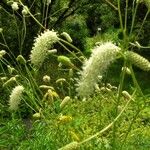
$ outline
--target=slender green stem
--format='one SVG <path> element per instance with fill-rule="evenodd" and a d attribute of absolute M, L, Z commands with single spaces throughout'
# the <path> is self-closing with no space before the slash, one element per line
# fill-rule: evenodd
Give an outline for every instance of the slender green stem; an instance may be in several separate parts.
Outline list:
<path fill-rule="evenodd" d="M 125 13 L 125 18 L 124 29 L 126 33 L 127 30 L 127 22 L 128 10 L 128 1 L 130 0 L 126 0 L 126 4 Z"/>
<path fill-rule="evenodd" d="M 81 52 L 82 51 L 70 43 L 62 39 L 59 39 L 60 41 L 68 45 L 72 48 L 76 50 L 78 52 L 84 56 L 85 55 Z"/>
<path fill-rule="evenodd" d="M 25 99 L 23 99 L 24 103 L 32 110 L 35 112 L 37 111 L 29 104 L 28 103 Z M 38 108 L 38 107 L 37 106 L 37 108 Z"/>
<path fill-rule="evenodd" d="M 120 4 L 121 4 L 120 0 L 118 0 L 118 11 L 120 23 L 121 29 L 123 32 L 123 23 L 122 18 L 121 10 L 120 6 L 121 8 Z"/>
<path fill-rule="evenodd" d="M 148 10 L 144 18 L 140 28 L 136 37 L 136 39 L 137 39 L 141 31 L 146 20 L 150 12 L 150 10 Z"/>
<path fill-rule="evenodd" d="M 107 3 L 113 8 L 118 11 L 118 9 L 113 3 L 108 0 L 103 0 Z"/>
<path fill-rule="evenodd" d="M 46 28 L 36 19 L 32 13 L 28 10 L 28 12 L 33 19 L 34 19 L 36 23 L 44 29 Z M 20 1 L 22 0 L 19 0 L 20 4 L 24 7 L 25 7 L 24 4 Z"/>
<path fill-rule="evenodd" d="M 44 19 L 44 17 L 46 5 L 46 1 L 44 1 L 43 4 L 42 16 L 42 20 L 41 23 L 44 24 L 45 17 Z"/>
<path fill-rule="evenodd" d="M 23 25 L 22 34 L 21 43 L 20 54 L 22 54 L 22 50 L 25 39 L 26 35 L 26 24 L 25 17 L 23 17 Z"/>
<path fill-rule="evenodd" d="M 132 8 L 133 10 L 132 23 L 131 24 L 130 35 L 131 35 L 134 27 L 136 15 L 138 6 L 138 4 L 137 2 L 135 8 L 136 9 Z"/>
<path fill-rule="evenodd" d="M 0 43 L 0 45 L 1 45 L 8 48 L 8 46 L 2 43 Z"/>
<path fill-rule="evenodd" d="M 128 136 L 130 131 L 131 131 L 132 126 L 140 112 L 142 111 L 145 106 L 146 102 L 143 107 L 142 105 L 142 108 L 140 109 L 139 107 L 135 114 L 129 126 L 125 136 L 124 138 L 121 146 L 120 149 L 122 149 Z M 130 67 L 132 79 L 135 86 L 138 90 L 142 97 L 143 97 L 144 101 L 146 101 L 146 99 L 143 93 L 142 92 L 142 91 L 135 77 L 134 72 L 132 68 L 132 66 L 130 63 Z"/>
<path fill-rule="evenodd" d="M 35 81 L 35 80 L 32 75 L 30 71 L 26 65 L 25 64 L 26 71 L 29 77 L 30 80 L 31 78 L 31 83 L 34 91 L 35 91 L 35 95 L 36 94 L 38 99 L 40 100 L 40 99 L 36 91 L 36 90 L 37 89 L 42 96 L 42 93 L 39 88 L 36 82 Z M 35 88 L 36 86 L 36 89 L 35 89 Z M 34 85 L 35 85 L 35 86 L 34 86 Z"/>
<path fill-rule="evenodd" d="M 4 8 L 2 7 L 0 7 L 0 9 L 1 9 L 7 14 L 12 17 L 14 16 Z"/>
<path fill-rule="evenodd" d="M 145 97 L 136 79 L 134 72 L 132 68 L 132 65 L 130 65 L 131 74 L 133 82 L 138 91 L 145 100 Z"/>
<path fill-rule="evenodd" d="M 2 69 L 3 74 L 6 76 L 6 73 L 0 61 L 0 66 Z"/>
<path fill-rule="evenodd" d="M 17 63 L 14 61 L 15 60 L 15 57 L 13 53 L 10 49 L 5 39 L 4 34 L 1 31 L 2 38 L 4 42 L 4 45 L 6 45 L 7 48 L 9 52 L 9 53 L 7 53 L 10 57 L 15 65 Z M 11 53 L 9 54 L 9 53 Z M 11 54 L 11 56 L 10 55 Z M 11 56 L 13 56 L 11 57 Z"/>
<path fill-rule="evenodd" d="M 111 127 L 114 125 L 114 124 L 121 116 L 126 109 L 129 104 L 131 100 L 131 98 L 126 104 L 122 110 L 114 120 L 113 122 L 112 122 L 107 126 L 100 131 L 95 134 L 92 136 L 79 143 L 80 145 L 89 141 L 98 136 L 106 131 Z"/>
<path fill-rule="evenodd" d="M 13 19 L 14 17 L 16 27 L 18 40 L 18 45 L 20 51 L 21 48 L 21 44 L 20 31 L 17 21 L 17 19 L 13 10 Z"/>
<path fill-rule="evenodd" d="M 125 76 L 125 70 L 123 69 L 120 76 L 120 83 L 118 89 L 118 95 L 116 104 L 115 109 L 115 113 L 114 111 L 116 117 L 118 113 L 118 108 L 120 101 L 121 96 L 123 88 Z M 113 148 L 116 148 L 116 137 L 117 125 L 118 124 L 114 123 L 113 130 Z M 126 60 L 124 60 L 124 64 L 123 67 L 127 66 L 126 65 Z"/>
<path fill-rule="evenodd" d="M 63 48 L 64 46 L 64 50 L 65 49 L 76 58 L 82 63 L 82 59 L 81 61 L 80 58 L 75 55 L 77 54 L 75 54 L 68 49 L 65 45 L 58 41 L 58 42 Z"/>
<path fill-rule="evenodd" d="M 45 24 L 44 25 L 46 29 L 47 20 L 48 12 L 49 5 L 46 6 L 46 11 L 45 20 Z"/>
<path fill-rule="evenodd" d="M 124 81 L 125 75 L 125 70 L 123 69 L 121 73 L 120 82 L 118 90 L 117 104 L 118 106 L 120 99 L 123 88 Z M 123 67 L 126 67 L 126 61 L 125 59 Z"/>
<path fill-rule="evenodd" d="M 132 128 L 132 126 L 135 121 L 137 117 L 140 113 L 142 110 L 141 108 L 140 110 L 138 109 L 133 118 L 126 132 L 126 134 L 123 140 L 121 145 L 120 150 L 122 150 L 123 147 L 128 136 Z M 143 108 L 144 108 L 144 107 L 143 106 Z"/>

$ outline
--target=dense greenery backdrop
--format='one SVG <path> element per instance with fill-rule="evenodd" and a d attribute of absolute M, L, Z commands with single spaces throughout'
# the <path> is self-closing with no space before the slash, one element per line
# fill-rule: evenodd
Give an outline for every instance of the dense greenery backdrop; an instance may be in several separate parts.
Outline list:
<path fill-rule="evenodd" d="M 75 149 L 77 143 L 81 150 L 117 149 L 122 150 L 132 149 L 146 150 L 150 150 L 150 129 L 150 111 L 149 107 L 150 97 L 150 73 L 149 69 L 150 51 L 150 38 L 149 34 L 150 28 L 150 4 L 148 0 L 144 0 L 140 1 L 136 0 L 1 0 L 0 5 L 0 102 L 0 139 L 0 149 L 5 150 L 17 149 L 22 150 L 30 149 L 33 150 L 43 150 L 47 149 L 56 150 L 70 150 Z M 91 55 L 93 49 L 109 43 L 108 41 L 121 48 L 122 51 L 115 62 L 111 66 L 106 72 L 104 69 L 104 76 L 101 82 L 95 86 L 95 93 L 90 97 L 86 98 L 78 97 L 76 89 L 77 79 L 81 73 L 83 68 L 81 67 Z M 35 47 L 38 37 L 44 43 L 45 41 L 41 38 L 46 32 L 50 32 L 52 35 L 57 32 L 60 42 L 50 45 L 50 51 L 55 52 L 43 61 L 45 62 L 36 68 L 31 62 L 31 53 Z M 14 111 L 9 108 L 11 107 L 10 100 L 18 87 L 24 90 L 23 99 L 19 104 L 19 108 Z M 128 54 L 133 54 L 133 61 L 130 62 Z M 69 36 L 69 40 L 63 35 L 64 31 Z M 119 16 L 121 13 L 123 28 L 121 25 Z M 70 143 L 75 147 L 63 147 Z M 27 13 L 21 11 L 26 8 Z M 17 2 L 13 8 L 14 2 Z M 138 6 L 136 10 L 135 6 Z M 57 48 L 57 54 L 55 53 Z"/>

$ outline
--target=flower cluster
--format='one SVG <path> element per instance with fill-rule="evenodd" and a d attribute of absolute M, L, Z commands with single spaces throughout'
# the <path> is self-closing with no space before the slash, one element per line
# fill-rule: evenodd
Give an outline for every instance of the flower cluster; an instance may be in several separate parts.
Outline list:
<path fill-rule="evenodd" d="M 150 71 L 150 62 L 145 58 L 136 53 L 131 51 L 127 51 L 125 54 L 127 59 L 128 59 L 128 61 L 132 63 L 134 65 L 145 71 Z"/>
<path fill-rule="evenodd" d="M 24 91 L 24 87 L 22 86 L 16 86 L 12 91 L 11 96 L 10 94 L 9 107 L 10 105 L 9 109 L 12 110 L 17 110 L 18 109 L 18 105 L 19 105 L 21 100 L 23 91 Z"/>
<path fill-rule="evenodd" d="M 93 93 L 95 85 L 98 81 L 99 80 L 98 76 L 102 76 L 103 74 L 111 63 L 115 60 L 119 50 L 121 49 L 115 45 L 114 44 L 110 42 L 107 42 L 103 44 L 99 46 L 98 46 L 93 49 L 91 57 L 85 62 L 83 66 L 83 70 L 80 73 L 80 77 L 78 80 L 77 88 L 76 90 L 79 96 L 82 97 L 87 97 L 91 95 Z"/>
<path fill-rule="evenodd" d="M 51 49 L 54 43 L 56 43 L 59 39 L 56 33 L 56 32 L 48 30 L 45 31 L 45 32 L 38 36 L 35 40 L 34 45 L 31 52 L 30 59 L 32 64 L 37 67 L 40 67 L 44 61 L 48 54 L 49 49 Z"/>

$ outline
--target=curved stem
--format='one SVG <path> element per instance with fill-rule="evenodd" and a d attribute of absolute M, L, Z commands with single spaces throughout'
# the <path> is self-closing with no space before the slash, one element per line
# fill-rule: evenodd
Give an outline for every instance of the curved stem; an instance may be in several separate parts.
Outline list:
<path fill-rule="evenodd" d="M 76 50 L 76 51 L 80 53 L 84 56 L 85 55 L 81 52 L 82 51 L 70 43 L 62 39 L 59 39 L 59 40 L 68 45 L 72 48 Z"/>
<path fill-rule="evenodd" d="M 36 23 L 44 29 L 46 29 L 34 16 L 28 9 L 28 12 L 33 19 L 34 19 Z M 23 3 L 22 4 L 21 0 L 19 0 L 20 4 L 24 7 L 25 7 Z"/>
<path fill-rule="evenodd" d="M 135 86 L 143 98 L 146 100 L 144 95 L 136 79 L 134 72 L 132 68 L 132 65 L 129 66 L 131 67 L 129 67 L 131 71 L 131 74 L 133 82 Z"/>
<path fill-rule="evenodd" d="M 112 127 L 114 123 L 118 120 L 126 109 L 131 100 L 131 98 L 126 104 L 122 110 L 114 120 L 113 122 L 112 122 L 107 126 L 100 131 L 95 134 L 92 136 L 79 143 L 79 145 L 80 145 L 89 141 L 98 136 L 106 131 L 111 127 Z"/>
<path fill-rule="evenodd" d="M 77 55 L 72 52 L 64 45 L 60 42 L 58 41 L 59 44 L 71 54 L 76 58 L 82 63 L 82 60 L 78 59 L 80 58 L 76 56 Z"/>
<path fill-rule="evenodd" d="M 22 54 L 22 47 L 24 43 L 26 35 L 26 24 L 25 17 L 23 17 L 23 27 L 22 31 L 21 44 L 20 54 Z"/>
<path fill-rule="evenodd" d="M 118 112 L 118 107 L 120 100 L 123 88 L 125 76 L 125 70 L 123 69 L 120 76 L 120 83 L 118 89 L 118 95 L 116 104 L 115 109 L 114 115 L 117 116 Z M 116 145 L 116 135 L 117 127 L 116 123 L 114 123 L 113 130 L 113 146 L 115 149 Z M 123 67 L 126 67 L 126 60 L 124 60 L 124 64 Z"/>
<path fill-rule="evenodd" d="M 130 33 L 131 36 L 133 29 L 135 21 L 136 13 L 137 13 L 138 3 L 137 3 L 134 10 L 134 8 L 132 8 L 134 12 L 133 13 L 131 26 Z"/>
<path fill-rule="evenodd" d="M 150 12 L 150 10 L 148 10 L 144 18 L 140 28 L 137 35 L 135 39 L 137 39 L 141 31 L 146 20 L 148 15 Z"/>

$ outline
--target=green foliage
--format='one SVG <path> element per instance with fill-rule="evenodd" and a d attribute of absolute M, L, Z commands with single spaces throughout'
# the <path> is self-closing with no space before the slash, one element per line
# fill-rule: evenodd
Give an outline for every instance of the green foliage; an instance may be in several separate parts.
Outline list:
<path fill-rule="evenodd" d="M 99 45 L 104 42 L 112 41 L 117 44 L 120 42 L 119 35 L 120 31 L 119 30 L 114 28 L 111 28 L 107 30 L 106 29 L 105 33 L 100 32 L 96 35 L 92 37 L 87 37 L 86 40 L 87 40 L 86 45 L 86 51 L 87 53 L 91 53 L 91 50 L 94 46 Z"/>
<path fill-rule="evenodd" d="M 103 149 L 138 149 L 149 149 L 149 140 L 150 136 L 148 132 L 149 128 L 149 109 L 150 95 L 143 91 L 139 84 L 143 79 L 140 71 L 138 74 L 138 68 L 147 71 L 145 78 L 148 74 L 150 70 L 150 62 L 135 52 L 130 52 L 135 49 L 148 49 L 149 38 L 146 32 L 149 25 L 148 15 L 150 11 L 147 9 L 144 16 L 138 18 L 140 5 L 145 7 L 145 3 L 139 4 L 129 1 L 128 6 L 126 1 L 121 1 L 117 0 L 112 3 L 108 1 L 100 2 L 97 0 L 87 1 L 83 0 L 79 2 L 72 0 L 51 1 L 51 3 L 46 3 L 46 1 L 19 1 L 14 5 L 18 4 L 17 9 L 12 6 L 13 2 L 9 3 L 5 1 L 0 2 L 1 6 L 2 18 L 0 21 L 3 31 L 0 31 L 0 93 L 2 96 L 0 97 L 1 123 L 0 133 L 1 133 L 0 149 L 40 149 L 57 149 L 62 148 L 71 143 L 78 144 L 81 150 L 88 149 L 92 149 L 96 150 Z M 31 47 L 35 47 L 35 53 L 39 53 L 35 59 L 40 61 L 40 56 L 44 56 L 42 62 L 35 66 L 31 59 L 32 54 Z M 71 36 L 72 40 L 63 39 L 62 32 L 65 32 Z M 55 32 L 57 43 L 53 43 L 53 36 L 46 36 Z M 77 90 L 77 86 L 83 85 L 81 80 L 85 81 L 81 92 Z M 13 103 L 17 105 L 16 110 L 9 109 Z M 91 91 L 82 97 L 82 92 L 87 89 Z M 22 87 L 22 92 L 13 89 L 18 86 Z M 85 53 L 92 53 L 89 59 L 85 57 Z M 116 61 L 113 67 L 110 61 L 112 55 L 112 60 Z M 96 53 L 92 47 L 97 47 L 97 51 L 103 53 Z M 137 69 L 138 80 L 136 78 L 136 74 L 133 69 Z M 22 14 L 23 8 L 26 8 L 27 12 Z M 149 89 L 148 82 L 143 87 Z M 33 37 L 38 34 L 37 38 L 33 42 Z M 114 50 L 115 57 L 110 53 Z M 50 29 L 57 29 L 58 33 Z M 100 75 L 97 74 L 100 68 L 101 70 Z M 48 76 L 47 81 L 43 78 Z M 110 47 L 108 40 L 112 43 Z M 108 68 L 109 63 L 112 69 Z M 28 53 L 31 52 L 30 59 Z M 27 56 L 27 60 L 22 56 Z M 109 82 L 114 83 L 112 86 Z M 85 10 L 82 8 L 90 8 Z M 114 45 L 115 49 L 111 49 Z M 8 26 L 8 19 L 10 22 Z M 140 45 L 137 41 L 140 41 Z"/>
<path fill-rule="evenodd" d="M 117 16 L 116 10 L 115 12 L 112 8 L 108 7 L 108 5 L 106 4 L 102 4 L 99 8 L 100 10 L 99 11 L 101 12 L 100 17 L 101 23 L 100 28 L 101 26 L 102 30 L 106 30 L 111 27 L 112 29 L 118 22 L 118 20 L 116 16 Z"/>
<path fill-rule="evenodd" d="M 86 21 L 84 17 L 85 16 L 78 15 L 74 15 L 76 16 L 73 16 L 69 18 L 64 22 L 62 26 L 61 31 L 67 31 L 65 32 L 69 33 L 73 40 L 73 44 L 79 48 L 83 51 L 87 51 L 85 49 L 86 42 L 85 37 L 89 36 L 88 35 L 88 30 L 86 25 Z"/>

